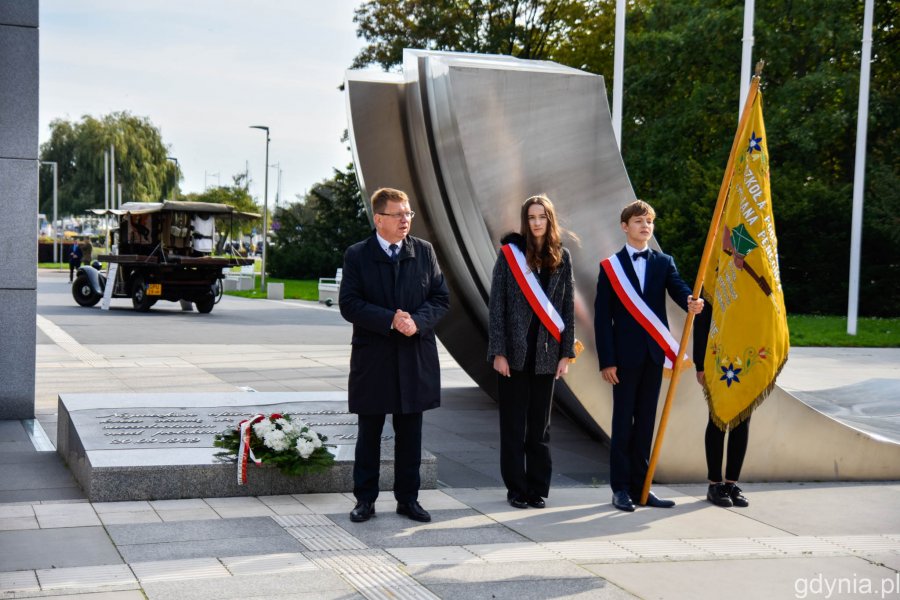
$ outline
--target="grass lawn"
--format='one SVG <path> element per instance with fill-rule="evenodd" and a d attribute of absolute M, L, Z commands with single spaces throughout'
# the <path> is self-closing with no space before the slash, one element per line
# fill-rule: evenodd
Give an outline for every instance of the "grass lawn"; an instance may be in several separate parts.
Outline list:
<path fill-rule="evenodd" d="M 811 346 L 842 347 L 900 347 L 900 318 L 859 318 L 857 322 L 857 333 L 854 337 L 847 334 L 847 316 L 792 315 L 788 315 L 791 345 L 796 347 Z"/>
<path fill-rule="evenodd" d="M 858 318 L 857 336 L 846 335 L 846 316 L 788 315 L 788 321 L 792 346 L 798 347 L 813 346 L 840 347 L 900 347 L 900 318 Z M 284 282 L 286 299 L 318 300 L 318 280 L 299 280 L 268 278 L 267 282 Z M 257 289 L 250 291 L 228 291 L 228 295 L 252 298 L 265 298 L 266 294 Z"/>
<path fill-rule="evenodd" d="M 266 283 L 284 283 L 284 295 L 285 299 L 296 299 L 318 301 L 318 280 L 301 280 L 283 279 L 268 277 Z M 226 295 L 243 297 L 248 298 L 266 298 L 267 294 L 259 289 L 260 279 L 257 277 L 257 288 L 254 290 L 238 291 L 229 291 L 225 292 Z"/>

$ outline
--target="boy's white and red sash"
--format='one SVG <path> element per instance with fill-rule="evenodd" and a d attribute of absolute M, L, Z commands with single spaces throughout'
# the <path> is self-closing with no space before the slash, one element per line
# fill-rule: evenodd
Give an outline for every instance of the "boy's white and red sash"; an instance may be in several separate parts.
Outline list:
<path fill-rule="evenodd" d="M 505 244 L 501 250 L 517 283 L 535 314 L 557 342 L 561 342 L 561 333 L 565 328 L 564 321 L 550 301 L 533 272 L 527 266 L 525 257 L 521 250 L 514 244 Z"/>
<path fill-rule="evenodd" d="M 618 256 L 615 254 L 600 262 L 601 267 L 606 274 L 618 298 L 629 313 L 648 333 L 664 352 L 665 356 L 664 368 L 671 369 L 678 354 L 679 345 L 668 329 L 641 297 L 628 278 Z"/>

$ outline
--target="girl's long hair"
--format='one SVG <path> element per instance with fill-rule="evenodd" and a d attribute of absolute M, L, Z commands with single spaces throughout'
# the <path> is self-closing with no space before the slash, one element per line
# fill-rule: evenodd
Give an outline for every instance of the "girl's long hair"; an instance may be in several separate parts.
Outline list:
<path fill-rule="evenodd" d="M 521 215 L 520 234 L 526 239 L 526 262 L 534 271 L 541 267 L 545 267 L 555 271 L 562 263 L 562 248 L 560 228 L 552 201 L 546 195 L 542 194 L 527 199 L 522 206 Z M 542 248 L 538 250 L 536 241 L 528 224 L 528 210 L 533 204 L 538 204 L 544 207 L 548 220 Z"/>

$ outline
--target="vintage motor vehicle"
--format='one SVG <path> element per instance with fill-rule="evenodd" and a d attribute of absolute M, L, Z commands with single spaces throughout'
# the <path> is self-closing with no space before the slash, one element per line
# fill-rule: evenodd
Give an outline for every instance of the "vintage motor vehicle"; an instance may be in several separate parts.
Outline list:
<path fill-rule="evenodd" d="M 97 255 L 98 260 L 108 263 L 107 271 L 102 273 L 97 264 L 80 267 L 73 283 L 72 294 L 77 304 L 87 307 L 95 306 L 102 298 L 112 278 L 111 298 L 131 298 L 135 311 L 146 312 L 159 300 L 193 302 L 200 313 L 210 313 L 222 292 L 223 268 L 253 264 L 253 259 L 236 256 L 212 256 L 216 219 L 258 219 L 258 214 L 238 212 L 229 205 L 198 202 L 165 201 L 155 203 L 129 202 L 114 210 L 91 210 L 95 214 L 113 215 L 119 226 L 112 231 L 114 253 Z"/>

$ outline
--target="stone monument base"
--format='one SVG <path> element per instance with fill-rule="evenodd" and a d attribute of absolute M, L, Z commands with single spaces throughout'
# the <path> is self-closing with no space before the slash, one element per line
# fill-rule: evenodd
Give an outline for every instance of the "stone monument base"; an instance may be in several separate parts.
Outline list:
<path fill-rule="evenodd" d="M 89 499 L 96 502 L 266 495 L 327 492 L 353 492 L 352 474 L 356 433 L 356 415 L 347 412 L 346 392 L 304 392 L 299 393 L 101 394 L 67 394 L 59 396 L 57 450 L 66 462 Z M 271 466 L 248 464 L 247 485 L 238 485 L 235 462 L 215 457 L 221 450 L 213 446 L 213 436 L 256 414 L 270 414 L 275 412 L 301 419 L 328 438 L 329 449 L 335 456 L 335 464 L 328 471 L 300 476 L 287 476 Z M 383 432 L 380 487 L 383 491 L 393 488 L 393 431 L 388 418 Z M 421 489 L 432 489 L 436 486 L 437 464 L 435 456 L 423 450 L 421 473 Z"/>

